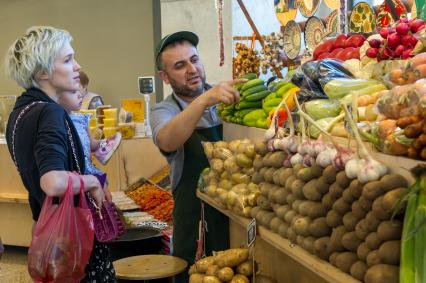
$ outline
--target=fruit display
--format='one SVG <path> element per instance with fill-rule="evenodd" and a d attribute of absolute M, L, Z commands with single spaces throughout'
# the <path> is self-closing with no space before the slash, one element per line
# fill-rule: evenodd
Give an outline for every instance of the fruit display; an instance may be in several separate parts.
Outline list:
<path fill-rule="evenodd" d="M 223 282 L 242 283 L 248 283 L 252 281 L 248 278 L 252 278 L 256 265 L 250 257 L 249 249 L 244 248 L 235 248 L 216 252 L 215 251 L 214 255 L 203 258 L 195 262 L 190 268 L 188 272 L 189 276 L 189 283 L 219 283 Z M 256 282 L 272 283 L 276 283 L 277 281 L 267 276 L 256 274 Z"/>
<path fill-rule="evenodd" d="M 258 55 L 258 51 L 251 48 L 247 47 L 247 45 L 240 43 L 235 44 L 235 50 L 237 54 L 233 59 L 233 61 L 235 68 L 235 75 L 238 77 L 242 77 L 249 73 L 255 73 L 258 77 L 259 73 L 260 59 Z"/>

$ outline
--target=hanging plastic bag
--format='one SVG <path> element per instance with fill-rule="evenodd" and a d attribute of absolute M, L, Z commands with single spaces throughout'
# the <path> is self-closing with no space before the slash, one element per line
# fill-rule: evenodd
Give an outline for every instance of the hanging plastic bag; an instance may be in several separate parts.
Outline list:
<path fill-rule="evenodd" d="M 84 185 L 82 180 L 80 180 L 80 195 L 78 207 L 74 205 L 74 197 L 71 192 L 72 188 L 72 177 L 69 175 L 67 189 L 65 195 L 59 200 L 59 204 L 53 204 L 53 197 L 47 196 L 44 201 L 40 216 L 35 228 L 28 255 L 28 270 L 30 275 L 35 282 L 55 282 L 68 283 L 80 281 L 85 275 L 85 268 L 88 262 L 93 247 L 94 235 L 94 229 L 92 217 L 85 198 L 83 190 Z"/>

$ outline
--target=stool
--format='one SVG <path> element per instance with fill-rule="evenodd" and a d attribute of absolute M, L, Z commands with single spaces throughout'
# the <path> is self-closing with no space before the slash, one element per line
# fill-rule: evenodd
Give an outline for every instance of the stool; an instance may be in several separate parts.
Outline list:
<path fill-rule="evenodd" d="M 141 280 L 146 283 L 149 280 L 159 279 L 171 277 L 182 272 L 186 269 L 187 265 L 186 261 L 177 257 L 165 255 L 141 255 L 139 256 L 134 256 L 120 259 L 113 262 L 117 279 L 132 280 Z"/>

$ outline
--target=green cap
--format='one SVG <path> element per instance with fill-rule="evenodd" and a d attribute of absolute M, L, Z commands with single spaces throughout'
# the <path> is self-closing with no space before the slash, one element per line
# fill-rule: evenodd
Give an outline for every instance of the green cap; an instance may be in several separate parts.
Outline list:
<path fill-rule="evenodd" d="M 199 40 L 198 36 L 194 33 L 189 31 L 179 31 L 174 33 L 173 33 L 166 36 L 162 38 L 162 40 L 157 44 L 156 51 L 156 61 L 157 69 L 159 69 L 158 62 L 159 64 L 158 59 L 163 50 L 169 45 L 175 42 L 183 40 L 187 40 L 188 41 L 196 47 L 199 41 Z"/>

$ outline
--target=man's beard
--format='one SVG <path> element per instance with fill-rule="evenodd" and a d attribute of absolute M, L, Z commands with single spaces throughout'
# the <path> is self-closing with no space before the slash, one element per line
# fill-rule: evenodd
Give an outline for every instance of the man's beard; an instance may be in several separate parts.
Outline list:
<path fill-rule="evenodd" d="M 182 85 L 173 80 L 170 80 L 170 84 L 175 94 L 186 97 L 194 98 L 200 95 L 204 92 L 205 86 L 205 77 L 200 77 L 201 81 L 201 85 L 194 90 L 185 85 Z"/>

